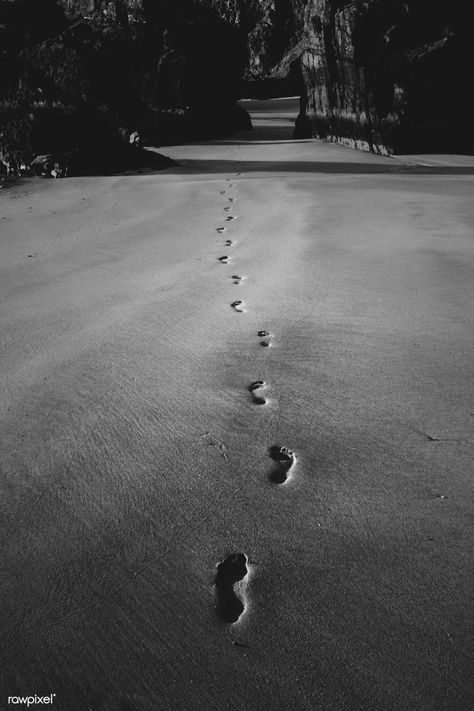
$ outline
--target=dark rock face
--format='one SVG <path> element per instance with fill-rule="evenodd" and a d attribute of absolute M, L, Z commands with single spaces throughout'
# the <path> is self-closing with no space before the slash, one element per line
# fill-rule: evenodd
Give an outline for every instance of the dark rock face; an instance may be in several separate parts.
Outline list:
<path fill-rule="evenodd" d="M 246 37 L 236 22 L 224 21 L 213 6 L 197 5 L 184 17 L 173 17 L 168 23 L 163 34 L 163 47 L 157 70 L 156 99 L 162 110 L 183 110 L 194 128 L 195 135 L 216 135 L 231 130 L 251 128 L 250 119 L 235 103 L 240 94 L 240 83 L 246 62 Z"/>
<path fill-rule="evenodd" d="M 295 133 L 296 137 L 315 136 L 383 153 L 395 151 L 455 150 L 472 152 L 473 146 L 468 123 L 468 93 L 464 87 L 465 68 L 470 65 L 468 33 L 472 22 L 471 4 L 458 0 L 437 5 L 427 0 L 266 0 L 261 5 L 261 15 L 250 39 L 250 71 L 255 77 L 285 77 L 296 64 L 302 75 L 304 89 Z"/>
<path fill-rule="evenodd" d="M 199 137 L 222 135 L 236 129 L 251 127 L 249 116 L 235 104 L 240 94 L 240 80 L 246 61 L 246 32 L 238 25 L 242 14 L 237 3 L 199 0 L 40 0 L 0 0 L 0 151 L 22 153 L 21 163 L 30 163 L 35 155 L 79 154 L 99 164 L 103 156 L 109 163 L 120 142 L 126 146 L 121 155 L 131 156 L 129 137 L 137 135 L 145 142 L 161 145 Z"/>
<path fill-rule="evenodd" d="M 0 0 L 0 150 L 7 151 L 48 154 L 92 147 L 96 136 L 112 135 L 126 139 L 136 131 L 144 140 L 160 145 L 251 127 L 248 116 L 236 106 L 245 76 L 244 92 L 249 96 L 301 95 L 301 111 L 295 126 L 295 137 L 315 136 L 382 153 L 410 151 L 474 151 L 469 123 L 470 96 L 465 86 L 466 67 L 471 66 L 468 34 L 472 25 L 472 3 L 457 0 L 438 5 L 428 0 Z"/>

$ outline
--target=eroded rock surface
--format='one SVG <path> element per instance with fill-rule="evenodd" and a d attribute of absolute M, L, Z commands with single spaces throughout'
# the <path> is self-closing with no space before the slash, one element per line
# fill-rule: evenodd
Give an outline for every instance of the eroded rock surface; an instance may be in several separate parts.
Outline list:
<path fill-rule="evenodd" d="M 296 137 L 316 136 L 379 152 L 438 150 L 473 151 L 473 146 L 468 124 L 468 95 L 463 86 L 464 68 L 469 65 L 469 29 L 472 23 L 472 10 L 468 3 L 456 2 L 435 6 L 427 0 L 337 0 L 266 0 L 260 4 L 260 16 L 250 36 L 249 75 L 254 78 L 280 80 L 294 74 L 294 87 L 298 86 L 296 77 L 301 73 L 303 87 L 300 114 L 296 126 Z"/>

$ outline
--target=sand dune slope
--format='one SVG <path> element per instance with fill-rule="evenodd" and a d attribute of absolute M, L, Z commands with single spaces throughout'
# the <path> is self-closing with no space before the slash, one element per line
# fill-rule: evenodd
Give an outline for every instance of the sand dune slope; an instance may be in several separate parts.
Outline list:
<path fill-rule="evenodd" d="M 67 711 L 245 710 L 460 711 L 473 707 L 473 349 L 474 257 L 473 160 L 382 158 L 312 141 L 290 141 L 295 101 L 253 103 L 255 131 L 223 140 L 168 149 L 179 166 L 156 174 L 27 182 L 0 195 L 1 481 L 3 695 L 56 693 L 55 707 Z"/>

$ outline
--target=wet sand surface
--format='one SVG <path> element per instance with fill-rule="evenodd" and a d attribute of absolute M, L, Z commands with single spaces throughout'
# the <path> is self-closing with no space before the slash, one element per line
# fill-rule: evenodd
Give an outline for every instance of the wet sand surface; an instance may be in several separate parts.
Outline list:
<path fill-rule="evenodd" d="M 315 141 L 291 141 L 296 100 L 244 103 L 253 113 L 255 130 L 220 140 L 167 148 L 179 166 L 156 174 L 28 181 L 0 194 L 1 441 L 0 518 L 2 549 L 2 705 L 8 695 L 56 693 L 54 708 L 68 711 L 242 710 L 459 711 L 473 709 L 473 469 L 474 159 L 453 156 L 383 158 Z"/>

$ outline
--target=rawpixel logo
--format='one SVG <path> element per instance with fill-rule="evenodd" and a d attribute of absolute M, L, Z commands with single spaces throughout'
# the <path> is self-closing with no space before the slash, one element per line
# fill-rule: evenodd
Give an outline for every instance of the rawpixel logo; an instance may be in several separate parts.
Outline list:
<path fill-rule="evenodd" d="M 52 694 L 45 696 L 11 696 L 8 697 L 8 704 L 15 705 L 24 705 L 28 707 L 30 706 L 44 704 L 48 705 L 53 704 L 56 694 L 52 693 Z"/>

